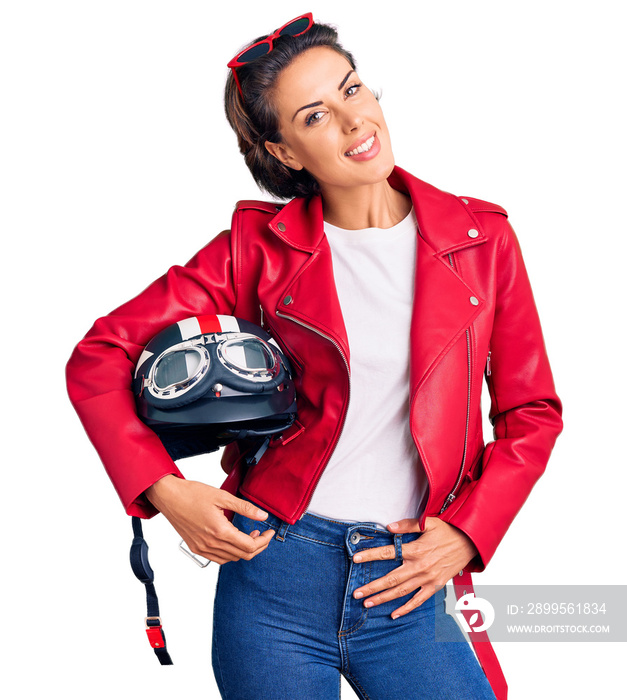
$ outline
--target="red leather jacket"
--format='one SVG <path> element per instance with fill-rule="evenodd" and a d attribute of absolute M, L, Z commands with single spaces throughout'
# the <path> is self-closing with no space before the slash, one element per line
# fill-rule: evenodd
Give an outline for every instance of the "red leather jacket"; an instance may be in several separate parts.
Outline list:
<path fill-rule="evenodd" d="M 184 267 L 176 266 L 132 300 L 98 321 L 76 348 L 68 364 L 67 375 L 71 399 L 129 514 L 149 517 L 156 512 L 141 493 L 166 473 L 182 476 L 153 432 L 137 418 L 130 385 L 135 363 L 148 340 L 167 325 L 194 314 L 230 314 L 263 324 L 288 354 L 297 371 L 298 422 L 268 449 L 262 460 L 240 480 L 237 447 L 229 446 L 222 457 L 229 488 L 293 524 L 305 511 L 316 484 L 340 436 L 350 396 L 350 350 L 334 283 L 330 248 L 324 234 L 321 199 L 295 199 L 284 206 L 255 201 L 239 202 L 230 230 L 219 234 Z M 413 315 L 411 328 L 410 417 L 412 434 L 429 482 L 429 500 L 424 516 L 437 516 L 461 529 L 471 538 L 480 553 L 466 569 L 482 571 L 544 468 L 561 427 L 561 405 L 555 391 L 536 310 L 518 244 L 504 210 L 494 204 L 447 194 L 396 168 L 390 179 L 392 186 L 411 195 L 419 223 Z M 494 440 L 484 448 L 480 402 L 484 373 L 490 393 Z M 372 328 L 376 342 L 385 342 L 384 329 Z"/>

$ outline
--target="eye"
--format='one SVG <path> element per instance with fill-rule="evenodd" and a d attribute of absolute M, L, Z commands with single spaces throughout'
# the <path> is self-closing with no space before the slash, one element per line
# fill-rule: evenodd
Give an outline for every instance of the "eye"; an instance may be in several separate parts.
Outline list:
<path fill-rule="evenodd" d="M 356 83 L 351 85 L 346 89 L 345 94 L 348 98 L 358 93 L 362 85 L 361 83 Z"/>
<path fill-rule="evenodd" d="M 305 122 L 306 126 L 310 126 L 320 121 L 324 115 L 324 111 L 316 111 L 307 116 Z"/>

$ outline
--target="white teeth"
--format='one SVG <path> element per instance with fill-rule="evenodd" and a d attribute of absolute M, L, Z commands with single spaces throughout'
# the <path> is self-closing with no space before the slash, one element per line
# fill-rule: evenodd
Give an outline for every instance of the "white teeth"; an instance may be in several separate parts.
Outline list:
<path fill-rule="evenodd" d="M 374 143 L 375 139 L 374 135 L 371 137 L 357 148 L 353 150 L 346 153 L 345 155 L 350 156 L 356 155 L 365 152 L 369 151 Z"/>

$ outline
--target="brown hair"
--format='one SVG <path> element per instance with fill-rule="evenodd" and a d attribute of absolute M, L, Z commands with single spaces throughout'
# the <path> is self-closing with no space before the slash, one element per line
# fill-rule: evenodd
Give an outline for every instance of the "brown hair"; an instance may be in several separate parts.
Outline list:
<path fill-rule="evenodd" d="M 320 192 L 318 184 L 312 175 L 304 169 L 294 170 L 287 167 L 269 153 L 265 146 L 266 141 L 279 143 L 283 140 L 278 127 L 278 116 L 272 100 L 272 92 L 280 74 L 294 58 L 310 48 L 319 47 L 329 47 L 344 56 L 354 70 L 356 66 L 353 56 L 339 44 L 335 28 L 324 24 L 314 24 L 307 32 L 297 37 L 283 36 L 277 38 L 271 51 L 236 69 L 243 93 L 242 99 L 231 71 L 227 79 L 224 98 L 226 116 L 238 139 L 239 148 L 254 179 L 262 189 L 279 198 L 309 197 Z M 263 36 L 251 43 L 263 40 Z"/>

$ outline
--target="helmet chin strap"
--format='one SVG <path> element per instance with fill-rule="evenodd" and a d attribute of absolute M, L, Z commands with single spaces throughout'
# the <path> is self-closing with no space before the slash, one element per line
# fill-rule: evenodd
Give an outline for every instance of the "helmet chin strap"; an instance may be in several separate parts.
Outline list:
<path fill-rule="evenodd" d="M 253 466 L 257 464 L 267 449 L 271 439 L 268 435 L 262 442 L 257 450 L 251 455 L 246 457 L 245 462 L 247 467 Z"/>
<path fill-rule="evenodd" d="M 147 613 L 145 620 L 148 639 L 161 665 L 174 665 L 167 650 L 165 636 L 162 627 L 157 594 L 154 584 L 154 573 L 149 563 L 148 556 L 148 546 L 143 536 L 141 520 L 137 517 L 132 517 L 132 524 L 134 536 L 130 552 L 130 561 L 133 572 L 136 576 L 146 587 Z"/>
<path fill-rule="evenodd" d="M 133 572 L 146 589 L 147 613 L 145 620 L 147 637 L 161 665 L 174 665 L 166 646 L 165 632 L 163 632 L 158 600 L 154 582 L 154 572 L 148 560 L 148 545 L 143 535 L 142 523 L 140 518 L 132 516 L 132 526 L 134 536 L 130 551 L 130 561 Z M 245 459 L 246 468 L 257 464 L 267 449 L 272 436 L 267 434 L 255 448 L 251 449 Z M 243 435 L 249 439 L 250 434 Z M 204 567 L 210 562 L 200 565 Z M 191 555 L 194 560 L 199 561 Z"/>

